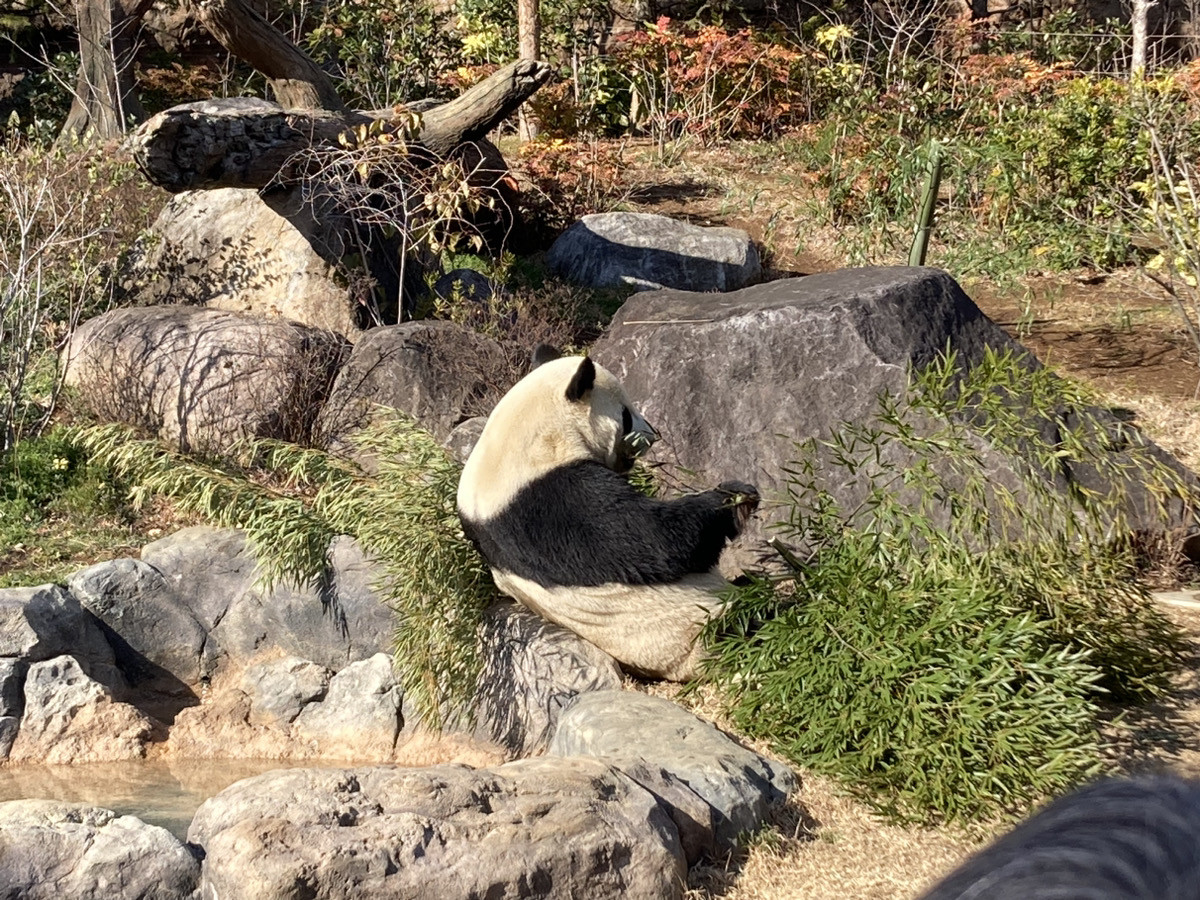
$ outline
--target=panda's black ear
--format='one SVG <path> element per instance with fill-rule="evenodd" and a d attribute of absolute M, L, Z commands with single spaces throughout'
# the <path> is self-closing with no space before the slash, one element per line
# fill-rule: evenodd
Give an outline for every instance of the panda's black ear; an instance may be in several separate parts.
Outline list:
<path fill-rule="evenodd" d="M 547 344 L 542 343 L 537 345 L 532 352 L 530 371 L 534 370 L 545 363 L 555 360 L 562 356 L 559 350 Z"/>
<path fill-rule="evenodd" d="M 590 358 L 585 356 L 582 360 L 578 369 L 568 385 L 566 393 L 568 400 L 575 402 L 579 401 L 593 388 L 596 375 L 595 365 Z"/>

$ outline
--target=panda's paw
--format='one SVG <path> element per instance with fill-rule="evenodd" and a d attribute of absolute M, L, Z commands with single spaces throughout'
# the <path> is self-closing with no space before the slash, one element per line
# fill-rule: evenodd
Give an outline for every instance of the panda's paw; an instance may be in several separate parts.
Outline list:
<path fill-rule="evenodd" d="M 759 504 L 760 496 L 756 487 L 746 483 L 734 481 L 729 481 L 718 485 L 717 490 L 728 496 L 727 504 L 734 508 L 737 531 L 742 531 Z"/>

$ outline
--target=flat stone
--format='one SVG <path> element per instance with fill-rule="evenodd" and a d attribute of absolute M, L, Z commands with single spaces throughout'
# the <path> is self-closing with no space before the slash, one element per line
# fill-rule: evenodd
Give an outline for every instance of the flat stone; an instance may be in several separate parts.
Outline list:
<path fill-rule="evenodd" d="M 551 271 L 570 281 L 591 288 L 632 287 L 639 291 L 666 287 L 692 291 L 731 291 L 745 286 L 761 275 L 760 257 L 749 234 L 739 229 L 724 227 L 702 227 L 660 215 L 630 212 L 588 214 L 557 238 L 547 254 L 547 264 Z"/>

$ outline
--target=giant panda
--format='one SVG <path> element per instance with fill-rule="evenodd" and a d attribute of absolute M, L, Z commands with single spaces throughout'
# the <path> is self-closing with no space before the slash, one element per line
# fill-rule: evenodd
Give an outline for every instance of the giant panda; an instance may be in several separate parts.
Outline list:
<path fill-rule="evenodd" d="M 709 491 L 667 500 L 649 498 L 634 488 L 625 475 L 658 435 L 629 401 L 617 378 L 587 357 L 561 357 L 544 347 L 534 354 L 534 368 L 498 402 L 464 466 L 457 493 L 458 512 L 465 532 L 489 563 L 498 588 L 547 619 L 569 629 L 609 653 L 627 669 L 649 677 L 684 680 L 694 676 L 701 652 L 696 639 L 704 623 L 721 609 L 719 594 L 728 584 L 715 568 L 724 545 L 741 531 L 759 501 L 754 487 L 732 481 Z"/>

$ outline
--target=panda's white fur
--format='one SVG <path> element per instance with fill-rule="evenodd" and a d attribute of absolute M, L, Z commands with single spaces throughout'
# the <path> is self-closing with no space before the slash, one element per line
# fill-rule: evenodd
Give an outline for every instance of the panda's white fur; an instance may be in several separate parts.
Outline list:
<path fill-rule="evenodd" d="M 599 646 L 628 668 L 642 674 L 679 680 L 693 676 L 699 656 L 696 639 L 704 623 L 721 609 L 717 593 L 728 585 L 714 568 L 721 548 L 740 528 L 757 499 L 752 487 L 736 484 L 670 501 L 646 499 L 620 475 L 632 464 L 630 436 L 654 433 L 632 406 L 615 376 L 586 358 L 567 357 L 540 364 L 505 395 L 493 411 L 462 472 L 456 501 L 465 531 L 479 546 L 491 565 L 497 587 L 534 611 Z"/>
<path fill-rule="evenodd" d="M 647 427 L 644 419 L 634 411 L 617 379 L 601 366 L 595 366 L 595 382 L 585 402 L 567 400 L 567 388 L 580 366 L 580 357 L 563 357 L 540 364 L 510 389 L 495 407 L 465 465 L 457 495 L 459 513 L 473 520 L 483 519 L 506 506 L 519 489 L 551 470 L 577 461 L 594 460 L 617 472 L 622 465 L 616 450 L 622 429 L 622 409 L 627 408 L 636 416 L 635 424 Z"/>

